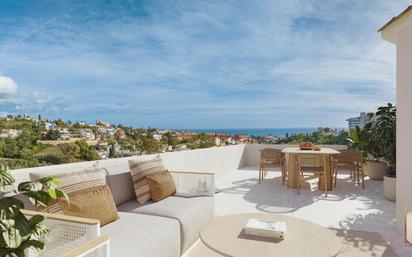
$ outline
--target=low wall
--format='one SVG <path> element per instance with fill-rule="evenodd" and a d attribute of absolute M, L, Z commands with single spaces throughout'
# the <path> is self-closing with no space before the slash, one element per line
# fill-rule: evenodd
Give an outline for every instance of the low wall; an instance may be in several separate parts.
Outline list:
<path fill-rule="evenodd" d="M 166 168 L 170 170 L 179 171 L 185 171 L 200 172 L 204 171 L 215 172 L 217 180 L 242 167 L 258 167 L 260 163 L 260 154 L 259 150 L 265 148 L 271 148 L 282 149 L 288 147 L 297 147 L 292 145 L 276 145 L 254 144 L 248 144 L 246 145 L 237 145 L 221 147 L 216 147 L 186 151 L 164 153 L 160 154 Z M 90 167 L 98 161 L 89 161 L 83 162 L 22 169 L 13 170 L 12 173 L 15 178 L 17 183 L 29 180 L 29 172 L 35 172 L 56 173 L 79 170 Z M 130 157 L 104 160 L 99 161 L 100 165 L 106 169 L 111 174 L 125 172 L 129 171 L 128 162 L 129 159 L 138 159 L 145 160 L 155 158 L 158 154 L 135 156 Z M 329 147 L 337 150 L 346 149 L 346 146 L 340 145 L 323 145 L 320 147 Z"/>
<path fill-rule="evenodd" d="M 164 162 L 165 168 L 176 171 L 194 171 L 192 172 L 210 171 L 216 173 L 216 180 L 226 175 L 242 166 L 242 156 L 245 146 L 246 145 L 233 145 L 235 146 L 217 147 L 185 151 L 165 153 L 159 154 Z M 47 166 L 12 170 L 11 172 L 16 180 L 16 183 L 29 180 L 29 173 L 34 172 L 56 173 L 79 170 L 90 167 L 98 161 L 88 161 L 87 162 L 71 163 L 67 164 Z M 150 155 L 134 156 L 130 157 L 104 160 L 98 160 L 99 164 L 106 169 L 111 174 L 119 173 L 129 171 L 128 162 L 129 159 L 138 159 L 145 160 L 155 158 L 158 154 L 154 154 Z"/>

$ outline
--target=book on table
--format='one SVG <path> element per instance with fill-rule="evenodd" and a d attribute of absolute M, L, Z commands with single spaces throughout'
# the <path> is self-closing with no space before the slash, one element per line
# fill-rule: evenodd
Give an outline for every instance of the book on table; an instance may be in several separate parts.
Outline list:
<path fill-rule="evenodd" d="M 252 218 L 253 219 L 249 219 L 243 230 L 246 235 L 252 236 L 265 237 L 270 238 L 283 239 L 285 235 L 286 231 L 286 223 L 284 222 L 280 222 L 265 220 L 256 219 Z"/>

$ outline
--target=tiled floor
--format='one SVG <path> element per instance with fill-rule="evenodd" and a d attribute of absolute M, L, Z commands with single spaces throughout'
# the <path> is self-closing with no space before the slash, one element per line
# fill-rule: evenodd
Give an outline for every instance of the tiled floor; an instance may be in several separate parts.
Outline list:
<path fill-rule="evenodd" d="M 296 190 L 283 185 L 281 179 L 279 171 L 271 171 L 262 183 L 257 183 L 258 169 L 254 167 L 240 169 L 217 181 L 217 187 L 223 191 L 216 195 L 216 215 L 225 215 L 246 212 L 266 212 L 292 216 L 305 219 L 326 227 L 350 229 L 365 231 L 378 232 L 390 243 L 400 257 L 412 257 L 412 246 L 405 243 L 404 239 L 395 230 L 395 203 L 385 200 L 383 194 L 382 181 L 365 180 L 366 189 L 364 190 L 352 182 L 348 174 L 343 174 L 338 176 L 337 188 L 331 191 L 326 198 L 322 192 L 316 189 L 317 179 L 308 180 L 304 185 L 300 195 L 296 195 Z"/>

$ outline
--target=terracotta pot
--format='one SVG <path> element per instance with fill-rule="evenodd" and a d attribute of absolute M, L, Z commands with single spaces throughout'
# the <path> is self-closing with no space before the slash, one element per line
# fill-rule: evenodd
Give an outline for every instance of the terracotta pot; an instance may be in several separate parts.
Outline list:
<path fill-rule="evenodd" d="M 394 176 L 384 176 L 384 195 L 387 200 L 392 201 L 396 201 L 396 177 Z"/>
<path fill-rule="evenodd" d="M 383 180 L 384 177 L 387 173 L 387 167 L 386 163 L 377 161 L 368 161 L 367 164 L 368 175 L 370 179 L 375 180 Z"/>

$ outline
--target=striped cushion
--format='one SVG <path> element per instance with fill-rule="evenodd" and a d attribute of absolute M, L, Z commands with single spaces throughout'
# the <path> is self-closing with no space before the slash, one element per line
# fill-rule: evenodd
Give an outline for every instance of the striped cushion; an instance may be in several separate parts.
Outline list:
<path fill-rule="evenodd" d="M 144 203 L 150 200 L 151 197 L 150 192 L 150 188 L 146 179 L 146 175 L 157 173 L 165 170 L 163 163 L 161 159 L 157 157 L 156 159 L 150 160 L 142 161 L 144 160 L 129 160 L 129 165 L 137 201 L 140 203 Z"/>
<path fill-rule="evenodd" d="M 41 172 L 35 173 L 30 173 L 30 178 L 32 181 L 40 179 L 46 177 L 52 177 L 61 180 L 60 188 L 67 194 L 73 193 L 78 191 L 95 187 L 102 186 L 106 185 L 106 173 L 104 169 L 98 166 L 94 166 L 80 171 L 53 174 Z M 63 213 L 61 206 L 58 201 L 54 201 L 48 208 L 47 212 L 52 213 Z"/>

